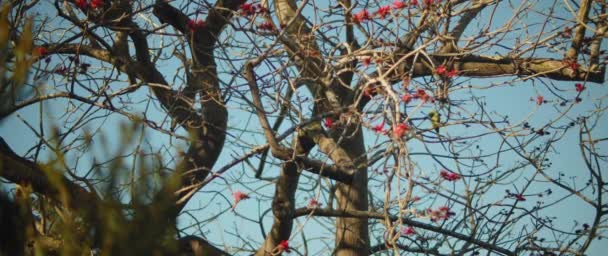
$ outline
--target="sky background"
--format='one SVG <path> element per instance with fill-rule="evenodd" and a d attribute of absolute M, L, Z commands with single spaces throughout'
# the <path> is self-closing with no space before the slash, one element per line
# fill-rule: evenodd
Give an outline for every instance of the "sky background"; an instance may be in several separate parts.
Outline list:
<path fill-rule="evenodd" d="M 81 154 L 67 154 L 67 164 L 83 174 L 90 170 L 93 163 L 107 161 L 120 155 L 129 154 L 136 148 L 150 154 L 158 153 L 164 156 L 163 161 L 170 165 L 174 164 L 172 157 L 178 148 L 185 149 L 184 143 L 146 127 L 141 137 L 142 126 L 129 125 L 129 118 L 114 114 L 108 116 L 105 110 L 89 109 L 64 99 L 58 99 L 27 107 L 0 122 L 0 134 L 17 154 L 33 156 L 31 148 L 37 144 L 41 132 L 46 139 L 51 136 L 53 127 L 66 131 L 67 120 L 72 122 L 84 116 L 93 121 L 81 127 L 64 140 L 69 141 L 86 133 L 92 134 L 94 143 Z M 180 217 L 180 225 L 186 233 L 204 236 L 215 243 L 256 248 L 261 240 L 258 216 L 264 214 L 263 223 L 266 233 L 271 229 L 272 213 L 266 211 L 270 206 L 275 187 L 270 183 L 256 181 L 251 170 L 246 165 L 239 165 L 225 174 L 224 179 L 217 179 L 196 194 L 187 206 L 188 212 Z M 486 102 L 486 111 L 495 116 L 501 115 L 508 116 L 511 124 L 528 121 L 532 127 L 539 127 L 558 116 L 566 108 L 571 108 L 556 125 L 565 125 L 582 115 L 604 108 L 608 90 L 605 85 L 586 83 L 586 90 L 579 96 L 584 100 L 577 104 L 568 103 L 567 107 L 559 107 L 559 96 L 566 96 L 570 101 L 576 97 L 574 82 L 552 81 L 545 78 L 516 82 L 511 85 L 500 85 L 512 81 L 512 77 L 483 79 L 457 78 L 454 83 L 458 89 L 450 96 L 454 99 L 469 99 L 474 96 Z M 229 104 L 229 139 L 216 166 L 220 166 L 247 151 L 243 146 L 265 144 L 257 119 L 249 114 L 248 109 L 236 104 Z M 545 191 L 547 187 L 538 186 L 525 190 L 528 200 L 521 203 L 521 207 L 532 208 L 538 201 L 566 199 L 542 213 L 555 216 L 559 226 L 565 229 L 574 229 L 582 223 L 590 221 L 594 213 L 591 208 L 570 197 L 565 191 L 554 188 L 551 197 L 541 198 L 532 195 Z M 565 178 L 582 185 L 587 178 L 578 146 L 578 127 L 567 131 L 548 156 L 553 164 L 547 171 L 553 174 L 563 173 Z M 292 234 L 292 244 L 297 247 L 303 243 L 303 233 L 307 238 L 310 255 L 327 255 L 326 247 L 333 248 L 333 233 L 325 218 L 298 218 Z M 171 123 L 147 88 L 141 88 L 124 104 L 130 106 L 129 113 L 143 115 L 166 128 Z M 430 145 L 428 149 L 414 139 L 407 145 L 417 164 L 416 173 L 422 177 L 436 179 L 442 166 L 421 153 L 426 151 L 445 152 L 441 145 Z M 541 29 L 542 17 L 552 7 L 547 5 L 550 1 L 530 1 L 537 6 L 523 19 L 530 24 L 516 23 L 517 32 L 525 31 L 532 36 Z M 300 188 L 309 192 L 297 194 L 297 207 L 305 207 L 311 195 L 318 195 L 322 204 L 327 197 L 320 188 L 327 185 L 313 175 L 306 174 L 300 181 Z M 486 10 L 472 23 L 468 33 L 473 33 L 486 23 L 485 17 L 492 11 L 496 11 L 494 23 L 496 28 L 511 17 L 513 8 L 518 8 L 519 1 L 507 1 L 496 10 Z M 509 183 L 500 184 L 483 196 L 485 202 L 499 202 L 505 198 L 505 189 L 518 190 L 534 170 L 527 169 Z M 47 77 L 37 70 L 31 77 L 40 82 L 35 84 L 49 92 L 49 88 L 67 86 L 67 81 L 57 76 Z M 494 152 L 499 146 L 498 136 L 487 136 L 475 142 L 488 152 Z M 249 193 L 252 199 L 241 202 L 234 212 L 230 212 L 232 198 L 231 193 L 238 190 Z M 510 153 L 501 155 L 499 172 L 515 166 L 521 159 Z M 461 126 L 453 126 L 442 131 L 453 136 L 466 136 L 481 131 Z M 365 128 L 366 145 L 371 149 L 386 142 L 386 137 L 378 136 Z M 169 80 L 181 71 L 176 60 L 165 61 L 162 70 Z M 601 255 L 604 248 L 608 248 L 606 239 L 593 241 L 587 255 Z M 593 133 L 596 138 L 608 137 L 607 119 L 602 117 Z M 35 69 L 49 69 L 66 62 L 66 57 L 54 56 L 48 67 L 36 65 Z M 572 18 L 566 5 L 561 5 L 554 10 L 557 17 Z M 382 231 L 380 225 L 376 225 L 372 235 L 372 246 L 380 243 Z M 234 49 L 226 51 L 227 56 L 248 56 L 250 49 Z M 220 79 L 231 85 L 243 85 L 244 81 L 223 74 Z M 124 171 L 134 170 L 132 154 L 121 165 Z M 268 165 L 263 177 L 277 176 L 278 168 Z M 371 193 L 384 193 L 379 181 L 370 184 Z M 95 63 L 91 72 L 107 72 L 108 65 Z M 240 66 L 231 66 L 219 60 L 219 70 L 239 70 Z M 545 31 L 559 30 L 564 27 L 558 22 L 545 25 Z M 538 107 L 532 99 L 542 94 L 548 102 Z M 127 131 L 136 131 L 129 145 L 123 144 Z M 425 105 L 418 114 L 423 116 L 436 106 Z M 422 78 L 414 81 L 413 86 L 421 86 L 429 82 Z M 513 42 L 518 33 L 507 34 L 506 42 Z M 236 38 L 245 42 L 249 39 L 242 33 L 235 33 Z M 303 88 L 297 92 L 301 99 L 310 95 Z M 42 150 L 39 160 L 44 161 L 48 156 L 49 150 Z M 196 225 L 195 220 L 214 220 L 203 226 Z M 464 105 L 461 111 L 475 111 L 476 106 Z M 308 9 L 305 14 L 311 21 L 317 18 Z M 419 207 L 437 203 L 424 199 Z M 545 53 L 541 51 L 536 55 L 560 56 L 557 53 Z M 539 139 L 532 146 L 542 146 L 546 139 Z M 262 67 L 258 72 L 263 73 L 271 67 Z M 372 179 L 380 179 L 378 175 L 370 173 Z M 372 108 L 380 102 L 373 102 L 368 109 Z M 181 86 L 177 79 L 174 88 Z M 555 92 L 551 88 L 558 88 L 563 91 Z M 236 233 L 243 240 L 237 242 Z M 236 22 L 245 23 L 239 17 Z M 125 86 L 118 83 L 109 86 Z M 500 51 L 493 47 L 490 51 Z"/>

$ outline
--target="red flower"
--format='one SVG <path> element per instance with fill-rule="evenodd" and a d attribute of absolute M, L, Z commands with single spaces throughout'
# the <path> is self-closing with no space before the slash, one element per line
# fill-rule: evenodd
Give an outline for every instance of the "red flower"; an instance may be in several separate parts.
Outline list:
<path fill-rule="evenodd" d="M 403 1 L 395 0 L 394 2 L 393 0 L 392 7 L 395 9 L 402 9 L 406 7 L 406 5 Z"/>
<path fill-rule="evenodd" d="M 202 28 L 206 26 L 206 25 L 205 21 L 201 19 L 202 20 L 197 20 L 195 25 L 196 25 L 197 28 Z"/>
<path fill-rule="evenodd" d="M 54 70 L 55 73 L 63 75 L 68 75 L 66 74 L 70 71 L 69 70 L 67 67 L 61 66 L 57 66 Z"/>
<path fill-rule="evenodd" d="M 103 7 L 104 1 L 102 0 L 91 0 L 91 3 L 90 4 L 93 9 L 95 9 Z"/>
<path fill-rule="evenodd" d="M 446 66 L 442 64 L 437 67 L 436 70 L 435 70 L 438 75 L 443 75 L 446 77 L 451 78 L 457 75 L 459 70 L 453 69 L 449 71 L 447 70 Z"/>
<path fill-rule="evenodd" d="M 330 129 L 333 127 L 333 121 L 330 117 L 326 117 L 323 122 L 324 126 L 325 126 Z"/>
<path fill-rule="evenodd" d="M 442 212 L 446 212 L 449 211 L 449 207 L 447 206 L 442 206 L 437 209 Z"/>
<path fill-rule="evenodd" d="M 564 61 L 562 62 L 572 69 L 576 71 L 581 66 L 575 61 L 577 60 L 564 59 L 566 60 L 562 60 Z"/>
<path fill-rule="evenodd" d="M 540 95 L 538 96 L 537 96 L 536 100 L 536 104 L 538 105 L 542 105 L 544 101 L 544 97 Z"/>
<path fill-rule="evenodd" d="M 571 69 L 576 70 L 581 66 L 577 63 L 578 62 L 573 61 L 569 63 L 569 65 Z"/>
<path fill-rule="evenodd" d="M 418 4 L 417 0 L 410 0 L 410 5 L 418 5 Z"/>
<path fill-rule="evenodd" d="M 525 197 L 521 194 L 515 194 L 514 196 L 517 202 L 518 201 L 526 201 Z"/>
<path fill-rule="evenodd" d="M 88 4 L 87 0 L 75 0 L 74 2 L 76 5 L 77 6 L 81 9 L 86 9 L 88 5 Z"/>
<path fill-rule="evenodd" d="M 240 8 L 242 13 L 243 14 L 247 16 L 254 15 L 256 11 L 256 7 L 252 4 L 248 3 L 243 3 Z"/>
<path fill-rule="evenodd" d="M 386 5 L 387 6 L 382 6 L 377 10 L 376 14 L 379 15 L 383 20 L 389 13 L 390 15 L 390 6 Z"/>
<path fill-rule="evenodd" d="M 461 176 L 459 174 L 447 171 L 448 170 L 441 170 L 440 175 L 443 179 L 450 181 L 455 181 L 461 178 Z"/>
<path fill-rule="evenodd" d="M 308 203 L 307 208 L 311 209 L 318 208 L 321 206 L 321 202 L 320 204 L 315 198 L 311 198 Z"/>
<path fill-rule="evenodd" d="M 289 242 L 286 240 L 282 240 L 277 247 L 279 251 L 279 253 L 284 252 L 290 253 L 291 251 L 290 252 Z"/>
<path fill-rule="evenodd" d="M 263 30 L 270 31 L 274 31 L 275 29 L 274 25 L 270 22 L 268 21 L 263 22 L 262 24 L 258 25 L 258 29 Z"/>
<path fill-rule="evenodd" d="M 384 129 L 384 122 L 381 123 L 376 125 L 372 127 L 372 129 L 374 132 L 383 134 L 387 132 Z"/>
<path fill-rule="evenodd" d="M 428 209 L 427 212 L 430 216 L 430 220 L 433 222 L 437 221 L 438 220 L 443 220 L 447 219 L 451 216 L 455 215 L 455 213 L 449 210 L 451 209 L 447 206 L 441 206 L 443 207 L 439 207 L 438 210 L 436 210 Z"/>
<path fill-rule="evenodd" d="M 258 13 L 267 13 L 269 12 L 267 8 L 264 7 L 259 4 L 257 4 L 254 6 Z"/>
<path fill-rule="evenodd" d="M 580 83 L 576 83 L 575 85 L 576 91 L 580 93 L 581 92 L 587 88 L 582 84 Z"/>
<path fill-rule="evenodd" d="M 407 103 L 411 102 L 411 101 L 414 97 L 414 96 L 408 93 L 407 93 L 403 95 L 402 95 L 401 99 L 407 104 Z"/>
<path fill-rule="evenodd" d="M 365 57 L 361 60 L 363 60 L 363 63 L 365 67 L 368 67 L 371 63 L 371 58 L 369 57 Z"/>
<path fill-rule="evenodd" d="M 233 195 L 234 203 L 233 208 L 242 200 L 248 199 L 250 198 L 247 194 L 240 191 L 235 191 L 234 193 L 233 191 Z"/>
<path fill-rule="evenodd" d="M 201 29 L 205 27 L 206 25 L 205 21 L 200 19 L 196 20 L 189 19 L 187 23 L 187 27 L 189 28 L 191 32 L 195 32 L 197 29 Z"/>
<path fill-rule="evenodd" d="M 458 74 L 458 70 L 454 69 L 451 69 L 453 70 L 447 72 L 446 75 L 446 77 L 451 78 L 457 75 Z"/>
<path fill-rule="evenodd" d="M 409 126 L 406 124 L 404 122 L 393 127 L 393 133 L 395 137 L 400 138 L 404 136 L 409 130 Z"/>
<path fill-rule="evenodd" d="M 360 23 L 371 19 L 369 12 L 365 9 L 364 9 L 359 12 L 353 15 L 353 19 L 355 23 Z"/>
<path fill-rule="evenodd" d="M 423 103 L 426 103 L 428 101 L 434 102 L 434 101 L 433 97 L 427 94 L 424 90 L 425 89 L 417 89 L 415 95 L 414 93 L 414 98 L 420 99 Z"/>
<path fill-rule="evenodd" d="M 447 72 L 447 70 L 445 66 L 446 65 L 441 64 L 443 65 L 439 65 L 436 69 L 436 73 L 440 75 L 441 75 Z"/>
<path fill-rule="evenodd" d="M 434 1 L 432 0 L 424 0 L 424 5 L 428 8 L 429 8 L 433 5 Z"/>
<path fill-rule="evenodd" d="M 41 57 L 46 55 L 48 54 L 48 50 L 44 47 L 38 47 L 36 50 L 38 54 L 38 56 L 42 56 Z"/>
<path fill-rule="evenodd" d="M 401 235 L 404 236 L 411 236 L 416 234 L 416 231 L 410 226 L 406 227 L 402 227 L 401 230 Z"/>

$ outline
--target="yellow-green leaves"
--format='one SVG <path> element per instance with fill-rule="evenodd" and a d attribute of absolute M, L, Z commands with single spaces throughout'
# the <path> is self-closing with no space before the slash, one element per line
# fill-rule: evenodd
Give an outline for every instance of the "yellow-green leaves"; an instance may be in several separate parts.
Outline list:
<path fill-rule="evenodd" d="M 0 8 L 0 50 L 3 49 L 7 46 L 9 37 L 9 27 L 8 14 L 10 9 L 10 5 L 6 5 Z"/>
<path fill-rule="evenodd" d="M 26 23 L 23 31 L 18 41 L 14 52 L 15 56 L 15 67 L 13 75 L 13 80 L 17 86 L 22 85 L 26 81 L 29 69 L 31 65 L 32 61 L 31 57 L 33 44 L 32 25 L 33 21 L 30 17 Z"/>

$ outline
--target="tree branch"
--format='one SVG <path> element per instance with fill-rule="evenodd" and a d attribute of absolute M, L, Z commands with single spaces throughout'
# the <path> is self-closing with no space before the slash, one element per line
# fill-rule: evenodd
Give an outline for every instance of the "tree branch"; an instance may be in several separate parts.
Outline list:
<path fill-rule="evenodd" d="M 14 153 L 5 141 L 0 136 L 0 176 L 16 184 L 30 184 L 35 192 L 45 196 L 71 209 L 76 210 L 94 211 L 96 203 L 100 200 L 95 191 L 89 191 L 69 180 L 64 176 L 56 171 L 46 167 L 42 167 L 32 161 L 23 158 Z"/>
<path fill-rule="evenodd" d="M 465 241 L 471 242 L 485 249 L 505 255 L 516 255 L 515 253 L 505 248 L 476 239 L 472 237 L 439 227 L 432 225 L 412 220 L 412 219 L 400 217 L 393 215 L 387 216 L 392 221 L 398 220 L 407 225 L 431 231 L 452 237 Z M 295 217 L 307 216 L 308 215 L 330 217 L 341 217 L 364 218 L 369 218 L 383 220 L 387 217 L 382 213 L 347 209 L 342 210 L 326 209 L 316 209 L 300 208 L 295 210 Z"/>

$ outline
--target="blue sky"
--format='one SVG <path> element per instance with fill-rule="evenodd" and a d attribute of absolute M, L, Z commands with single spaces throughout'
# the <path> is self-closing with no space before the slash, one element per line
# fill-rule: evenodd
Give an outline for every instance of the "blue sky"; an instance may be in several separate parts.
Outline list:
<path fill-rule="evenodd" d="M 128 129 L 138 135 L 142 126 L 125 125 L 130 119 L 114 114 L 107 116 L 104 110 L 87 109 L 83 104 L 76 110 L 78 103 L 60 99 L 30 106 L 9 117 L 0 124 L 0 134 L 17 153 L 24 154 L 38 142 L 37 135 L 43 132 L 48 140 L 52 126 L 65 131 L 70 129 L 67 120 L 74 122 L 84 116 L 92 121 L 74 133 L 77 137 L 87 132 L 93 134 L 95 143 L 82 154 L 71 153 L 67 155 L 68 165 L 82 172 L 88 171 L 93 163 L 107 161 L 118 155 L 131 153 L 136 147 L 148 153 L 158 153 L 164 156 L 163 161 L 170 165 L 175 162 L 169 156 L 176 154 L 176 149 L 186 147 L 183 142 L 148 128 L 144 130 L 144 137 L 134 136 L 130 145 L 120 144 Z M 215 243 L 236 246 L 245 244 L 254 248 L 261 242 L 258 216 L 264 213 L 263 222 L 266 233 L 271 228 L 271 212 L 264 212 L 269 208 L 274 190 L 273 183 L 256 181 L 250 168 L 243 164 L 226 173 L 223 179 L 217 179 L 199 192 L 188 205 L 188 214 L 181 215 L 180 224 L 187 232 L 205 236 Z M 508 116 L 511 124 L 528 120 L 532 127 L 540 127 L 570 108 L 556 125 L 565 125 L 580 116 L 603 109 L 608 91 L 604 85 L 588 83 L 581 95 L 582 102 L 561 107 L 558 95 L 572 100 L 576 95 L 573 82 L 554 81 L 539 79 L 502 84 L 507 81 L 512 81 L 512 77 L 485 79 L 456 78 L 456 89 L 450 97 L 469 100 L 473 96 L 486 103 L 486 111 L 493 116 Z M 229 138 L 216 167 L 258 145 L 265 143 L 257 119 L 249 114 L 248 110 L 233 102 L 229 104 Z M 561 171 L 564 178 L 583 183 L 587 178 L 578 146 L 577 127 L 568 130 L 549 155 L 553 165 L 547 170 L 557 177 Z M 329 253 L 324 248 L 333 248 L 333 238 L 330 221 L 319 218 L 299 218 L 293 232 L 293 246 L 303 245 L 303 235 L 307 236 L 311 255 Z M 557 216 L 558 226 L 567 229 L 573 228 L 575 221 L 586 222 L 593 214 L 592 210 L 570 197 L 542 213 Z M 130 113 L 147 117 L 163 127 L 169 127 L 169 120 L 154 100 L 149 100 L 152 92 L 142 87 L 129 98 Z M 427 156 L 413 154 L 427 151 L 422 144 L 412 139 L 408 146 L 417 165 L 416 172 L 421 177 L 436 179 L 441 166 Z M 500 184 L 483 195 L 483 202 L 506 202 L 504 189 L 515 191 L 523 188 L 526 177 L 532 177 L 534 171 L 528 168 L 521 171 L 521 175 L 507 179 L 510 183 Z M 311 196 L 319 194 L 321 202 L 325 204 L 327 182 L 312 175 L 305 174 L 299 185 L 305 192 L 297 194 L 298 207 L 304 207 Z M 516 23 L 514 27 L 520 29 L 507 35 L 505 42 L 513 42 L 519 31 L 526 31 L 532 36 L 543 27 L 541 17 L 552 7 L 543 5 L 550 1 L 539 1 L 537 7 L 524 19 L 532 24 Z M 551 196 L 541 199 L 531 195 L 520 206 L 531 209 L 539 200 L 556 201 L 569 194 L 556 188 Z M 468 128 L 454 125 L 441 131 L 456 137 L 480 133 L 481 127 Z M 253 199 L 242 201 L 234 212 L 223 213 L 231 207 L 231 192 L 237 190 L 248 192 Z M 498 136 L 491 135 L 474 142 L 487 152 L 496 151 L 500 146 Z M 521 159 L 513 154 L 505 154 L 500 160 L 497 172 L 516 166 Z M 58 75 L 46 80 L 45 91 L 50 93 L 53 87 L 68 88 L 70 83 Z M 162 70 L 170 81 L 179 72 L 177 60 L 163 62 Z M 506 2 L 494 17 L 495 29 L 512 16 Z M 596 138 L 608 137 L 605 117 L 600 119 L 594 134 Z M 370 148 L 386 139 L 366 130 L 366 143 Z M 593 243 L 588 255 L 595 255 L 608 245 L 605 239 Z M 227 56 L 248 56 L 256 53 L 248 49 L 231 48 Z M 232 86 L 244 84 L 242 80 L 223 74 L 220 79 Z M 571 19 L 571 15 L 563 5 L 555 9 L 557 17 Z M 473 22 L 468 33 L 474 33 L 487 22 L 483 18 Z M 372 182 L 369 187 L 374 194 L 383 192 L 382 182 Z M 544 191 L 547 187 L 537 185 L 523 192 L 530 195 Z M 278 168 L 268 165 L 263 177 L 277 176 Z M 542 94 L 548 102 L 539 106 L 529 99 Z M 372 245 L 380 243 L 373 238 L 380 238 L 383 231 L 380 225 L 375 225 L 376 230 L 372 239 Z M 90 72 L 107 72 L 101 64 L 82 58 L 94 64 Z M 423 116 L 440 105 L 425 105 L 417 115 Z M 132 155 L 121 164 L 121 170 L 132 170 Z M 563 26 L 558 22 L 545 25 L 545 31 L 559 30 Z M 226 62 L 219 61 L 220 70 L 239 70 L 239 66 L 228 66 Z M 437 143 L 428 147 L 434 153 L 445 153 L 445 149 Z M 435 206 L 440 203 L 429 199 L 421 202 L 419 207 Z M 428 80 L 418 79 L 413 82 L 415 87 L 430 85 Z M 530 147 L 543 145 L 550 136 L 533 141 Z M 203 226 L 194 225 L 194 218 L 201 220 L 214 220 Z M 50 66 L 65 62 L 65 58 L 54 56 Z M 242 33 L 236 33 L 236 38 L 247 43 L 247 37 Z M 461 110 L 477 111 L 474 105 L 464 105 Z M 312 22 L 317 18 L 308 9 L 305 13 Z M 559 58 L 559 53 L 546 53 L 539 50 L 538 55 L 547 54 Z M 304 89 L 297 91 L 301 97 L 310 96 Z M 114 90 L 125 83 L 114 83 L 109 86 Z M 463 184 L 456 184 L 454 190 L 462 192 Z M 43 150 L 40 159 L 46 159 L 48 150 Z M 263 73 L 272 67 L 263 67 L 256 71 Z M 478 174 L 482 166 L 468 171 Z M 181 82 L 177 78 L 174 88 L 178 88 Z M 65 141 L 71 141 L 76 136 L 68 136 Z M 442 183 L 446 190 L 452 184 Z M 382 177 L 370 173 L 376 180 Z M 487 51 L 500 51 L 498 47 Z M 488 89 L 480 89 L 491 85 L 496 85 Z M 482 17 L 492 11 L 487 9 Z M 428 122 L 420 125 L 428 128 Z M 81 89 L 76 90 L 80 93 L 86 93 Z M 447 165 L 455 170 L 457 166 Z M 268 77 L 270 83 L 274 77 Z M 268 98 L 269 106 L 273 102 Z"/>

